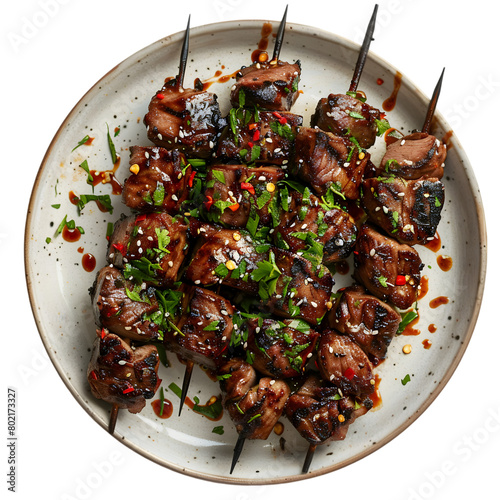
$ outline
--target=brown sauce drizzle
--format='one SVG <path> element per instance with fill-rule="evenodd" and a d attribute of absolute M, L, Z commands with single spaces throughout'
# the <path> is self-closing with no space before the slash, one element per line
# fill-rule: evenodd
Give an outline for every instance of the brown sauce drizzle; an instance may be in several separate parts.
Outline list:
<path fill-rule="evenodd" d="M 83 144 L 83 145 L 88 146 L 90 146 L 94 140 L 96 138 L 92 137 L 89 137 Z"/>
<path fill-rule="evenodd" d="M 420 287 L 418 295 L 418 300 L 420 300 L 424 297 L 425 297 L 428 292 L 429 288 L 429 280 L 428 276 L 424 275 L 421 279 L 420 283 Z"/>
<path fill-rule="evenodd" d="M 163 405 L 163 412 L 161 412 L 161 401 L 160 399 L 156 399 L 151 403 L 153 410 L 157 417 L 164 419 L 168 419 L 172 415 L 173 411 L 173 407 L 172 403 L 168 400 L 164 398 Z"/>
<path fill-rule="evenodd" d="M 200 413 L 194 410 L 195 402 L 188 397 L 186 397 L 184 404 L 189 408 L 197 413 L 202 415 L 209 420 L 214 421 L 218 421 L 222 418 L 223 414 L 223 412 L 219 413 L 221 414 L 216 417 L 218 418 L 213 418 L 209 417 L 205 414 Z M 207 404 L 203 405 L 197 404 L 196 406 L 200 408 L 205 408 L 211 406 L 210 400 Z"/>
<path fill-rule="evenodd" d="M 428 327 L 428 331 L 431 333 L 435 333 L 437 330 L 437 328 L 435 324 L 430 324 Z"/>
<path fill-rule="evenodd" d="M 335 269 L 338 274 L 343 275 L 347 275 L 349 272 L 349 264 L 347 261 L 343 260 L 338 262 L 335 265 Z"/>
<path fill-rule="evenodd" d="M 62 236 L 65 241 L 70 242 L 76 242 L 80 240 L 81 236 L 81 234 L 79 230 L 75 228 L 76 229 L 70 229 L 66 226 L 65 225 L 62 231 Z"/>
<path fill-rule="evenodd" d="M 423 345 L 425 349 L 430 349 L 430 348 L 432 345 L 432 341 L 428 340 L 430 339 L 426 339 L 422 341 L 422 345 Z"/>
<path fill-rule="evenodd" d="M 375 382 L 374 389 L 373 393 L 368 396 L 369 398 L 373 403 L 373 409 L 377 409 L 381 407 L 382 405 L 382 399 L 381 394 L 379 388 L 381 380 L 380 376 L 377 374 L 374 375 Z"/>
<path fill-rule="evenodd" d="M 90 172 L 91 177 L 92 175 L 93 180 L 92 184 L 94 187 L 101 183 L 104 184 L 109 183 L 112 187 L 112 195 L 120 195 L 123 189 L 122 185 L 116 180 L 115 174 L 120 165 L 122 157 L 118 156 L 112 170 L 106 170 L 102 171 L 92 170 Z"/>
<path fill-rule="evenodd" d="M 92 254 L 88 253 L 86 253 L 82 258 L 82 266 L 85 271 L 89 272 L 93 272 L 96 266 L 96 259 Z"/>
<path fill-rule="evenodd" d="M 272 34 L 272 24 L 268 22 L 264 22 L 261 31 L 261 38 L 258 43 L 258 48 L 252 52 L 251 59 L 253 63 L 261 62 L 265 62 L 268 58 L 266 50 L 267 50 L 270 35 Z M 265 53 L 265 58 L 260 55 Z"/>
<path fill-rule="evenodd" d="M 420 335 L 421 331 L 419 329 L 415 328 L 415 326 L 418 322 L 420 318 L 419 312 L 417 310 L 417 317 L 407 325 L 402 333 L 402 335 L 407 336 L 416 336 Z"/>
<path fill-rule="evenodd" d="M 444 296 L 440 296 L 433 299 L 431 300 L 429 304 L 429 307 L 433 309 L 434 309 L 442 305 L 448 304 L 449 302 L 449 298 Z"/>
<path fill-rule="evenodd" d="M 440 236 L 437 231 L 436 231 L 435 235 L 433 239 L 428 241 L 424 246 L 430 250 L 434 252 L 440 251 L 442 244 Z"/>
<path fill-rule="evenodd" d="M 385 111 L 392 111 L 395 107 L 398 94 L 401 86 L 402 79 L 402 75 L 398 70 L 394 77 L 394 85 L 393 90 L 390 96 L 383 102 L 382 107 Z"/>
<path fill-rule="evenodd" d="M 442 141 L 445 145 L 446 144 L 448 150 L 453 147 L 453 142 L 452 144 L 451 139 L 453 135 L 453 131 L 452 130 L 448 130 L 450 131 L 446 132 L 442 139 Z"/>
<path fill-rule="evenodd" d="M 447 256 L 439 255 L 437 258 L 437 263 L 441 270 L 445 272 L 449 271 L 452 267 L 453 263 L 453 259 L 451 257 Z"/>

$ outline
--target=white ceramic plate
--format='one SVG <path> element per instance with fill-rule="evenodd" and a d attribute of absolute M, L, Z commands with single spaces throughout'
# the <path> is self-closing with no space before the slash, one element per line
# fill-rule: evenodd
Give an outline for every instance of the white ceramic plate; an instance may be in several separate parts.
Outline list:
<path fill-rule="evenodd" d="M 437 253 L 418 246 L 429 281 L 429 293 L 420 302 L 419 337 L 398 336 L 389 348 L 388 359 L 378 369 L 383 406 L 354 422 L 345 440 L 318 447 L 308 476 L 300 473 L 307 445 L 290 423 L 283 418 L 285 447 L 280 447 L 280 437 L 273 433 L 267 441 L 247 442 L 232 476 L 228 475 L 231 458 L 237 435 L 227 415 L 216 424 L 186 408 L 178 419 L 178 398 L 169 390 L 164 394 L 174 405 L 174 415 L 165 421 L 156 417 L 149 403 L 139 415 L 120 411 L 115 436 L 126 445 L 154 461 L 179 472 L 215 481 L 258 484 L 292 481 L 329 472 L 349 464 L 378 449 L 409 426 L 433 400 L 452 375 L 472 335 L 482 296 L 485 272 L 485 228 L 479 192 L 469 163 L 456 137 L 452 135 L 445 173 L 446 199 L 439 231 L 444 247 Z M 87 159 L 90 169 L 105 170 L 112 168 L 106 133 L 106 122 L 112 132 L 118 125 L 122 132 L 113 140 L 123 160 L 116 177 L 122 181 L 128 174 L 128 148 L 133 145 L 149 145 L 142 122 L 151 96 L 160 88 L 165 78 L 176 74 L 183 33 L 177 33 L 139 51 L 110 71 L 74 107 L 51 142 L 36 179 L 27 217 L 25 256 L 27 281 L 32 306 L 41 337 L 59 374 L 82 407 L 103 427 L 108 425 L 110 405 L 92 398 L 85 376 L 95 330 L 88 291 L 96 273 L 83 270 L 81 256 L 89 252 L 97 258 L 96 271 L 105 264 L 106 225 L 128 211 L 118 196 L 112 196 L 114 214 L 103 213 L 91 202 L 80 215 L 68 199 L 71 191 L 79 195 L 91 192 L 79 163 Z M 330 33 L 304 26 L 288 23 L 281 59 L 302 61 L 301 94 L 293 109 L 307 124 L 318 100 L 331 92 L 342 93 L 348 88 L 359 47 Z M 191 29 L 190 58 L 185 81 L 187 87 L 198 77 L 205 82 L 219 71 L 224 76 L 249 63 L 260 37 L 263 21 L 244 21 L 217 24 Z M 428 99 L 404 75 L 394 111 L 387 114 L 391 124 L 406 133 L 422 126 Z M 367 61 L 360 84 L 371 104 L 379 108 L 392 91 L 396 69 L 372 54 Z M 195 366 L 189 397 L 198 396 L 203 404 L 220 388 Z M 70 243 L 53 234 L 65 215 L 86 231 L 77 243 Z M 184 367 L 170 354 L 171 367 L 159 369 L 165 390 L 172 381 L 181 386 Z M 218 94 L 223 111 L 227 112 L 230 81 L 213 83 L 210 90 Z M 442 139 L 450 129 L 438 112 L 433 132 Z M 437 264 L 438 254 L 452 257 L 453 269 L 444 273 Z M 380 138 L 371 152 L 374 162 L 379 161 L 386 145 Z M 428 301 L 439 296 L 449 297 L 449 303 L 432 310 Z M 94 138 L 91 145 L 72 150 L 86 134 Z M 339 287 L 352 283 L 349 276 L 336 276 Z M 110 185 L 98 185 L 95 194 L 110 194 Z M 414 348 L 410 355 L 402 354 L 402 346 L 408 343 Z M 215 424 L 224 426 L 224 435 L 212 433 Z M 429 350 L 421 344 L 426 339 L 433 341 Z M 411 381 L 403 386 L 401 381 L 408 373 Z M 435 334 L 427 331 L 430 324 L 436 325 Z"/>

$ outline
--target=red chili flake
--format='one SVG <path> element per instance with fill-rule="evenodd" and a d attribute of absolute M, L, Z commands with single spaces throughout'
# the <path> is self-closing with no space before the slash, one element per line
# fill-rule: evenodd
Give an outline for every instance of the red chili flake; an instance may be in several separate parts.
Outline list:
<path fill-rule="evenodd" d="M 122 391 L 123 394 L 127 394 L 135 391 L 134 387 L 131 386 L 127 388 Z"/>
<path fill-rule="evenodd" d="M 101 330 L 101 335 L 100 333 L 101 339 L 105 339 L 103 338 L 105 337 L 107 333 L 105 329 L 103 327 Z"/>
<path fill-rule="evenodd" d="M 349 367 L 345 370 L 344 375 L 344 377 L 348 379 L 349 381 L 352 380 L 355 374 L 355 370 L 350 367 Z"/>
<path fill-rule="evenodd" d="M 253 195 L 255 195 L 255 190 L 254 186 L 250 183 L 246 182 L 242 182 L 240 186 L 241 186 L 241 189 L 246 190 L 252 194 Z"/>
<path fill-rule="evenodd" d="M 91 373 L 90 371 L 90 377 L 95 380 L 97 380 L 97 378 L 98 378 L 96 373 L 94 372 L 96 371 L 92 371 Z"/>
<path fill-rule="evenodd" d="M 396 278 L 395 284 L 401 286 L 406 284 L 406 277 L 402 275 L 398 275 Z"/>
<path fill-rule="evenodd" d="M 377 82 L 376 80 L 377 85 L 382 85 L 384 82 L 385 81 L 381 78 L 377 78 Z"/>
<path fill-rule="evenodd" d="M 253 142 L 249 141 L 248 144 L 248 145 L 251 149 L 254 145 Z"/>
<path fill-rule="evenodd" d="M 255 142 L 259 140 L 260 136 L 260 132 L 257 128 L 254 133 L 252 139 Z"/>
<path fill-rule="evenodd" d="M 359 255 L 359 252 L 357 251 L 353 251 L 354 256 L 355 255 Z"/>
<path fill-rule="evenodd" d="M 248 129 L 250 130 L 254 130 L 253 129 L 257 128 L 258 124 L 256 123 L 251 123 L 248 125 Z"/>
<path fill-rule="evenodd" d="M 164 99 L 165 96 L 163 94 L 159 93 L 158 93 L 156 97 L 161 100 Z"/>
<path fill-rule="evenodd" d="M 112 247 L 116 249 L 118 251 L 124 256 L 126 255 L 126 249 L 124 245 L 122 244 L 117 243 L 113 243 Z"/>
<path fill-rule="evenodd" d="M 196 171 L 192 171 L 188 180 L 188 184 L 189 188 L 191 188 L 193 187 L 193 183 L 196 173 Z"/>
<path fill-rule="evenodd" d="M 137 216 L 136 221 L 137 222 L 141 222 L 143 221 L 147 218 L 147 214 L 141 214 Z"/>
<path fill-rule="evenodd" d="M 204 203 L 207 210 L 210 210 L 210 208 L 213 204 L 213 198 L 211 196 L 207 195 L 206 197 L 206 201 Z"/>
<path fill-rule="evenodd" d="M 272 114 L 278 119 L 279 119 L 283 118 L 281 114 L 275 111 Z"/>
<path fill-rule="evenodd" d="M 281 117 L 278 121 L 279 121 L 279 123 L 283 125 L 287 124 L 287 119 L 285 117 Z"/>
<path fill-rule="evenodd" d="M 235 203 L 235 204 L 229 206 L 228 208 L 232 211 L 234 212 L 239 209 L 240 206 L 239 203 Z"/>
<path fill-rule="evenodd" d="M 380 119 L 382 120 L 386 118 L 386 114 L 385 112 L 381 112 L 380 115 Z"/>

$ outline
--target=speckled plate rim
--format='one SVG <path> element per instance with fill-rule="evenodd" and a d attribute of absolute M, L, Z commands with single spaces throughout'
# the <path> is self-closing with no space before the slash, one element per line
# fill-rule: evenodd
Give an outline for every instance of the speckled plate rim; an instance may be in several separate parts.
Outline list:
<path fill-rule="evenodd" d="M 473 170 L 457 137 L 453 134 L 453 144 L 461 161 L 461 165 L 474 196 L 479 236 L 478 284 L 475 293 L 475 304 L 464 339 L 455 357 L 434 391 L 407 420 L 371 447 L 335 464 L 315 470 L 307 474 L 297 474 L 284 477 L 259 479 L 234 478 L 201 472 L 165 461 L 135 444 L 116 435 L 116 439 L 144 457 L 160 465 L 189 476 L 219 483 L 246 485 L 279 484 L 312 478 L 335 471 L 362 459 L 379 449 L 400 434 L 408 427 L 429 407 L 449 381 L 463 357 L 472 336 L 479 314 L 485 285 L 487 261 L 487 241 L 485 217 L 479 189 Z M 77 401 L 94 420 L 105 429 L 106 425 L 86 403 L 83 397 L 72 385 L 65 374 L 57 357 L 52 350 L 45 327 L 38 312 L 33 285 L 33 270 L 29 261 L 30 247 L 30 235 L 36 195 L 52 152 L 66 126 L 78 112 L 80 106 L 90 94 L 121 66 L 129 64 L 131 60 L 139 60 L 161 47 L 165 49 L 166 45 L 179 43 L 184 38 L 184 30 L 152 43 L 128 57 L 111 69 L 86 92 L 69 113 L 55 134 L 43 158 L 35 179 L 27 210 L 24 241 L 24 254 L 25 274 L 30 304 L 37 328 L 45 348 L 56 370 L 66 386 Z M 358 45 L 336 34 L 309 26 L 295 23 L 287 23 L 287 30 L 295 30 L 324 41 L 352 50 L 360 50 Z M 262 23 L 270 20 L 240 20 L 215 23 L 191 28 L 191 36 L 210 34 L 220 30 L 231 30 L 240 27 L 260 29 Z M 395 67 L 370 51 L 368 58 L 385 68 L 394 76 L 398 71 Z M 420 99 L 428 99 L 403 73 L 404 84 Z M 434 119 L 443 129 L 452 130 L 438 111 Z"/>

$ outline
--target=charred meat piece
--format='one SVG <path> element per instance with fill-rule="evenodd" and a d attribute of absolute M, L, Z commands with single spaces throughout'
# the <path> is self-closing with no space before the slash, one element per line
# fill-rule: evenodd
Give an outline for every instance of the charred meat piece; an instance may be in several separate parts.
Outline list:
<path fill-rule="evenodd" d="M 420 281 L 420 272 L 423 266 L 417 251 L 406 244 L 402 244 L 391 238 L 382 235 L 369 225 L 365 223 L 360 230 L 354 254 L 354 278 L 377 297 L 383 300 L 388 300 L 401 309 L 407 309 L 417 300 Z"/>
<path fill-rule="evenodd" d="M 247 350 L 252 353 L 253 367 L 261 373 L 268 376 L 278 378 L 286 378 L 295 377 L 302 374 L 307 363 L 315 351 L 316 344 L 319 334 L 303 321 L 286 319 L 282 321 L 277 321 L 273 319 L 249 319 L 247 323 L 248 331 Z"/>
<path fill-rule="evenodd" d="M 269 167 L 249 168 L 245 165 L 214 165 L 208 170 L 205 194 L 205 206 L 208 212 L 207 218 L 213 222 L 218 222 L 231 227 L 246 227 L 250 215 L 262 225 L 267 226 L 272 224 L 274 212 L 275 224 L 278 223 L 279 212 L 277 208 L 273 213 L 272 207 L 277 205 L 275 198 L 278 194 L 277 183 L 284 178 L 284 171 L 277 167 Z"/>
<path fill-rule="evenodd" d="M 188 181 L 191 174 L 191 167 L 183 154 L 176 150 L 171 151 L 158 147 L 145 147 L 131 146 L 130 169 L 132 173 L 125 181 L 122 196 L 123 201 L 129 208 L 139 211 L 157 211 L 162 210 L 174 215 L 178 212 L 182 203 L 188 196 Z"/>
<path fill-rule="evenodd" d="M 125 269 L 125 275 L 135 276 L 139 275 L 141 281 L 147 284 L 162 287 L 170 287 L 176 282 L 182 265 L 188 250 L 187 227 L 181 218 L 174 218 L 166 212 L 144 214 L 123 218 L 115 223 L 113 234 L 110 238 L 107 258 L 109 263 Z"/>
<path fill-rule="evenodd" d="M 327 131 L 339 136 L 348 135 L 354 137 L 362 148 L 367 149 L 374 145 L 378 130 L 377 122 L 382 118 L 379 110 L 352 96 L 344 94 L 330 94 L 328 98 L 324 98 L 319 101 L 314 114 L 311 119 L 311 126 Z"/>
<path fill-rule="evenodd" d="M 153 321 L 152 316 L 158 312 L 159 308 L 153 288 L 144 289 L 136 285 L 132 281 L 125 279 L 122 273 L 115 267 L 109 266 L 103 268 L 98 272 L 93 286 L 91 290 L 91 296 L 95 320 L 98 325 L 131 340 L 147 341 L 156 340 L 161 336 L 159 326 Z"/>
<path fill-rule="evenodd" d="M 301 116 L 286 112 L 269 112 L 240 108 L 231 108 L 228 119 L 228 124 L 223 131 L 218 144 L 217 156 L 224 161 L 232 161 L 250 163 L 254 162 L 285 166 L 288 162 L 292 151 L 297 128 L 301 125 L 303 120 Z"/>
<path fill-rule="evenodd" d="M 288 385 L 282 380 L 278 380 L 265 377 L 259 380 L 258 385 L 253 386 L 239 401 L 227 402 L 226 408 L 235 425 L 239 435 L 247 439 L 267 439 L 277 422 L 281 416 L 290 392 Z"/>
<path fill-rule="evenodd" d="M 190 287 L 185 292 L 182 300 L 183 304 L 183 313 L 177 323 L 177 330 L 172 330 L 165 337 L 168 349 L 179 354 L 182 358 L 191 360 L 210 369 L 215 369 L 220 362 L 223 353 L 229 345 L 233 328 L 232 317 L 234 313 L 234 308 L 228 300 L 211 291 L 197 287 Z"/>
<path fill-rule="evenodd" d="M 293 64 L 277 60 L 273 60 L 269 62 L 261 62 L 241 69 L 236 75 L 236 83 L 231 90 L 230 100 L 233 107 L 243 106 L 251 108 L 255 106 L 259 109 L 275 111 L 289 111 L 298 97 L 298 88 L 301 70 L 299 61 Z"/>
<path fill-rule="evenodd" d="M 148 113 L 144 117 L 148 137 L 155 145 L 171 150 L 175 149 L 184 153 L 190 157 L 201 158 L 207 158 L 211 156 L 221 130 L 225 123 L 221 115 L 216 95 L 199 89 L 185 89 L 177 85 L 176 78 L 167 81 L 160 91 L 150 101 Z"/>
<path fill-rule="evenodd" d="M 357 404 L 350 398 L 344 397 L 339 393 L 338 389 L 315 375 L 310 375 L 298 391 L 289 397 L 285 410 L 287 417 L 305 440 L 316 445 L 331 441 L 344 439 L 349 425 L 358 417 L 366 413 L 372 407 L 370 399 L 365 399 L 362 404 Z"/>
<path fill-rule="evenodd" d="M 388 347 L 397 331 L 401 320 L 401 315 L 383 301 L 367 293 L 364 288 L 358 285 L 353 285 L 340 291 L 341 295 L 325 318 L 325 324 L 350 338 L 358 344 L 368 356 L 374 365 L 385 359 Z"/>
<path fill-rule="evenodd" d="M 388 145 L 386 152 L 379 166 L 375 171 L 375 175 L 393 175 L 401 177 L 405 179 L 433 178 L 442 179 L 444 163 L 447 154 L 446 145 L 438 140 L 435 136 L 425 133 L 417 132 L 406 136 Z"/>
<path fill-rule="evenodd" d="M 348 138 L 337 136 L 329 132 L 325 132 L 317 128 L 300 127 L 296 137 L 292 173 L 301 180 L 310 184 L 317 195 L 325 195 L 329 188 L 333 188 L 351 200 L 357 199 L 366 166 L 369 159 L 369 154 L 358 150 L 357 146 L 350 142 Z"/>
<path fill-rule="evenodd" d="M 320 257 L 313 263 L 305 258 L 285 250 L 264 245 L 257 245 L 246 232 L 224 229 L 214 229 L 206 225 L 198 228 L 199 234 L 200 246 L 195 249 L 193 258 L 186 271 L 185 277 L 197 285 L 211 286 L 220 283 L 248 294 L 261 297 L 260 307 L 264 310 L 286 318 L 301 318 L 314 325 L 318 324 L 328 309 L 334 280 L 328 270 L 322 266 Z"/>
<path fill-rule="evenodd" d="M 322 251 L 322 261 L 325 266 L 345 259 L 350 255 L 356 240 L 357 228 L 351 216 L 340 208 L 330 207 L 322 202 L 314 195 L 303 195 L 294 190 L 288 197 L 287 211 L 282 213 L 280 223 L 272 234 L 276 246 L 287 249 L 295 253 L 300 252 L 308 252 L 311 246 L 317 244 L 321 245 Z"/>
<path fill-rule="evenodd" d="M 161 382 L 157 374 L 160 361 L 156 347 L 152 345 L 139 346 L 133 349 L 123 340 L 119 336 L 112 333 L 98 335 L 94 343 L 90 362 L 88 366 L 87 377 L 92 393 L 96 397 L 123 409 L 127 409 L 132 413 L 139 413 L 146 404 L 145 400 L 153 397 Z"/>
<path fill-rule="evenodd" d="M 374 391 L 375 378 L 373 378 L 372 365 L 367 356 L 363 351 L 356 343 L 346 336 L 337 334 L 332 330 L 327 330 L 322 332 L 319 342 L 318 349 L 318 357 L 317 362 L 322 378 L 330 382 L 341 390 L 343 394 L 364 398 Z"/>
<path fill-rule="evenodd" d="M 362 204 L 370 220 L 386 231 L 390 235 L 400 242 L 410 245 L 423 244 L 434 237 L 441 218 L 441 212 L 445 196 L 443 184 L 436 178 L 429 178 L 414 180 L 407 180 L 393 176 L 366 179 L 363 184 Z"/>
<path fill-rule="evenodd" d="M 257 376 L 255 370 L 252 365 L 241 359 L 234 357 L 225 362 L 217 371 L 219 382 L 223 396 L 223 405 L 233 402 L 237 402 L 257 383 Z"/>

